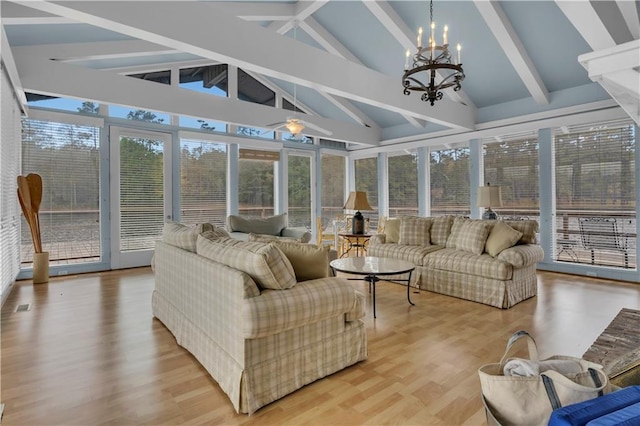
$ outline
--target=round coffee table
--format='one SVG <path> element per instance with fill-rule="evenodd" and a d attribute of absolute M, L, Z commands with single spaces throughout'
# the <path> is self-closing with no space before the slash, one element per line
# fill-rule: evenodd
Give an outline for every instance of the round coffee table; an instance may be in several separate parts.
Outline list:
<path fill-rule="evenodd" d="M 416 266 L 410 262 L 388 258 L 376 257 L 366 256 L 368 257 L 356 257 L 336 259 L 329 263 L 335 275 L 335 271 L 364 276 L 364 280 L 368 282 L 370 293 L 372 290 L 373 308 L 373 317 L 376 318 L 376 308 L 375 283 L 379 281 L 381 276 L 397 275 L 407 273 L 409 274 L 407 279 L 394 279 L 394 281 L 407 281 L 407 300 L 411 305 L 415 305 L 410 298 L 410 282 L 412 273 Z"/>

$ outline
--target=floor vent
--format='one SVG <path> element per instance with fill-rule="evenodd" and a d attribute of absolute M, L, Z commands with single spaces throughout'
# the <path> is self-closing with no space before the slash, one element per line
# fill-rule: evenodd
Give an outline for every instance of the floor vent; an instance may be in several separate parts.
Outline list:
<path fill-rule="evenodd" d="M 20 304 L 22 305 L 18 305 L 16 309 L 16 312 L 23 312 L 30 311 L 30 304 Z"/>

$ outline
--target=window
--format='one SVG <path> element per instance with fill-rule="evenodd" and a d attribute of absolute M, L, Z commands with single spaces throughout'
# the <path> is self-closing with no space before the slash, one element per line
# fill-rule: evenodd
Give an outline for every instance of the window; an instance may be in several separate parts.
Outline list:
<path fill-rule="evenodd" d="M 183 139 L 180 143 L 180 174 L 181 178 L 180 185 L 180 222 L 190 225 L 201 223 L 212 223 L 217 226 L 225 226 L 227 211 L 226 193 L 227 171 L 227 145 L 201 141 Z"/>
<path fill-rule="evenodd" d="M 288 156 L 288 224 L 292 227 L 305 227 L 310 230 L 312 229 L 311 216 L 311 162 L 312 158 L 309 156 L 301 156 L 290 154 Z"/>
<path fill-rule="evenodd" d="M 21 109 L 3 64 L 1 70 L 1 106 L 0 110 L 2 125 L 0 129 L 2 142 L 0 146 L 0 169 L 2 173 L 2 179 L 0 183 L 0 302 L 4 301 L 19 271 L 20 263 L 20 244 L 18 228 L 20 217 L 20 208 L 16 193 L 16 176 L 20 173 L 19 164 L 21 143 L 20 138 L 20 121 Z"/>
<path fill-rule="evenodd" d="M 180 69 L 179 87 L 190 90 L 208 93 L 218 96 L 226 97 L 228 89 L 228 68 L 227 64 L 217 64 L 208 66 Z"/>
<path fill-rule="evenodd" d="M 418 195 L 417 190 L 418 183 L 417 154 L 407 154 L 409 155 L 393 156 L 388 158 L 388 183 L 389 205 L 389 216 L 394 217 L 418 214 Z"/>
<path fill-rule="evenodd" d="M 635 161 L 635 142 L 634 127 L 630 121 L 595 124 L 587 127 L 564 128 L 555 133 L 556 215 L 556 244 L 555 259 L 559 261 L 635 269 L 636 236 Z"/>
<path fill-rule="evenodd" d="M 98 109 L 97 104 L 72 98 L 65 98 L 31 93 L 27 92 L 26 94 L 27 102 L 29 106 L 50 108 L 54 109 L 92 114 L 98 114 Z"/>
<path fill-rule="evenodd" d="M 492 207 L 502 219 L 517 218 L 539 219 L 539 168 L 538 141 L 536 135 L 520 135 L 508 138 L 502 137 L 500 141 L 493 140 L 483 142 L 484 185 L 500 186 L 503 206 Z"/>
<path fill-rule="evenodd" d="M 369 230 L 373 230 L 377 229 L 378 215 L 377 209 L 378 201 L 378 183 L 377 162 L 377 158 L 370 158 L 355 160 L 355 179 L 356 191 L 363 191 L 367 193 L 367 199 L 370 205 L 375 211 L 367 212 L 362 212 L 364 216 L 370 220 Z"/>
<path fill-rule="evenodd" d="M 170 124 L 170 119 L 169 114 L 139 109 L 133 110 L 127 107 L 123 107 L 115 105 L 109 105 L 109 115 L 112 117 L 125 118 L 131 120 L 153 123 L 164 124 Z"/>
<path fill-rule="evenodd" d="M 470 215 L 470 191 L 469 176 L 470 156 L 469 147 L 459 147 L 455 148 L 435 149 L 430 151 L 430 180 L 431 210 L 430 215 L 435 216 L 451 214 L 456 215 Z"/>
<path fill-rule="evenodd" d="M 257 217 L 268 217 L 274 215 L 275 199 L 275 168 L 279 160 L 279 153 L 277 152 L 246 149 L 240 149 L 238 166 L 239 170 L 238 185 L 239 214 L 246 216 Z"/>
<path fill-rule="evenodd" d="M 41 175 L 43 183 L 43 195 L 39 216 L 44 250 L 49 251 L 51 264 L 63 264 L 95 262 L 100 260 L 101 252 L 99 203 L 100 129 L 95 127 L 25 119 L 23 123 L 22 164 L 22 174 L 37 173 Z M 22 251 L 21 258 L 23 264 L 32 262 L 33 249 L 28 224 L 23 220 L 21 231 Z"/>
<path fill-rule="evenodd" d="M 127 75 L 130 77 L 144 80 L 162 84 L 169 85 L 171 84 L 171 74 L 170 70 L 162 70 L 164 71 L 144 72 L 146 73 L 133 74 Z"/>
<path fill-rule="evenodd" d="M 238 99 L 249 102 L 275 107 L 275 92 L 268 88 L 246 72 L 239 68 L 238 69 Z"/>
<path fill-rule="evenodd" d="M 343 208 L 345 201 L 345 176 L 346 168 L 345 157 L 336 155 L 321 154 L 321 172 L 322 176 L 321 195 L 321 213 L 323 228 L 331 227 L 334 219 L 339 215 L 343 213 Z"/>
<path fill-rule="evenodd" d="M 187 116 L 179 116 L 179 124 L 181 127 L 192 128 L 198 129 L 225 133 L 227 131 L 227 127 L 225 123 L 211 120 L 205 120 Z"/>

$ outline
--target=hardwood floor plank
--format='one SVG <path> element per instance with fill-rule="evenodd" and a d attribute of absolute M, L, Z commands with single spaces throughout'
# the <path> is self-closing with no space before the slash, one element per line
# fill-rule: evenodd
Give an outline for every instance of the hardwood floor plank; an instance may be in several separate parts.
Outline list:
<path fill-rule="evenodd" d="M 365 320 L 370 351 L 368 360 L 308 385 L 249 416 L 237 414 L 217 384 L 188 352 L 177 345 L 173 335 L 151 314 L 152 272 L 147 268 L 53 278 L 48 284 L 33 285 L 30 281 L 18 282 L 1 310 L 1 400 L 5 405 L 3 425 L 77 425 L 208 424 L 247 425 L 356 424 L 475 425 L 485 423 L 477 371 L 482 364 L 499 361 L 509 336 L 518 329 L 528 329 L 536 339 L 542 358 L 556 354 L 581 356 L 622 308 L 640 309 L 640 285 L 544 272 L 538 273 L 539 296 L 504 310 L 424 291 L 412 292 L 413 307 L 406 302 L 406 287 L 386 282 L 377 283 L 377 320 L 371 317 L 371 299 L 364 281 L 350 281 L 354 287 L 366 294 L 368 314 Z M 31 303 L 30 311 L 15 313 L 17 305 Z"/>

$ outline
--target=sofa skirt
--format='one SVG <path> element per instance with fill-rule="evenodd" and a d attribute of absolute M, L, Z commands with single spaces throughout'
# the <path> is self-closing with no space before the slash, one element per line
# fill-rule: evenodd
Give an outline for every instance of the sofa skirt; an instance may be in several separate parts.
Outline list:
<path fill-rule="evenodd" d="M 434 270 L 421 267 L 415 267 L 419 272 L 420 281 L 418 286 L 422 289 L 463 299 L 481 303 L 504 309 L 509 308 L 524 300 L 537 295 L 537 286 L 536 265 L 534 264 L 523 268 L 513 270 L 512 280 L 499 280 L 459 273 L 454 271 Z"/>

